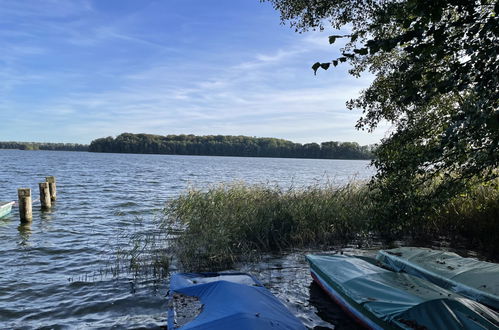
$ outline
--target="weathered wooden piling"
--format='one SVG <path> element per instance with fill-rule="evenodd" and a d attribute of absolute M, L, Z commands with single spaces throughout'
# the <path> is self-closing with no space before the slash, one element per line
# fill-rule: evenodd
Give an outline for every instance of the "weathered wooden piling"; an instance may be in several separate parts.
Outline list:
<path fill-rule="evenodd" d="M 54 201 L 56 200 L 56 178 L 53 176 L 48 176 L 47 178 L 46 176 L 46 181 L 49 185 L 51 200 Z"/>
<path fill-rule="evenodd" d="M 40 197 L 41 206 L 42 210 L 49 210 L 52 206 L 51 199 L 51 195 L 50 191 L 49 184 L 48 182 L 41 182 L 43 183 L 39 183 Z"/>
<path fill-rule="evenodd" d="M 29 188 L 19 188 L 18 191 L 18 198 L 19 210 L 20 218 L 21 222 L 31 222 L 32 220 L 32 204 L 31 189 Z"/>

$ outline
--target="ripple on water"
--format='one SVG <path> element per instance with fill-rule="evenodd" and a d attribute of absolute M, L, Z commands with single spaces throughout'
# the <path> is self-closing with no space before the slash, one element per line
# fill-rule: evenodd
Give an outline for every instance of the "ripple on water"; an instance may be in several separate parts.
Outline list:
<path fill-rule="evenodd" d="M 149 155 L 100 154 L 94 153 L 0 150 L 0 186 L 0 200 L 15 200 L 17 195 L 16 189 L 21 186 L 30 187 L 35 197 L 38 191 L 37 183 L 49 175 L 57 176 L 58 199 L 51 212 L 40 212 L 40 204 L 34 204 L 32 225 L 19 226 L 17 208 L 11 216 L 0 220 L 1 264 L 0 287 L 0 328 L 52 329 L 69 328 L 154 328 L 166 324 L 166 282 L 157 283 L 140 278 L 132 282 L 123 274 L 116 280 L 111 272 L 113 254 L 122 246 L 124 237 L 154 228 L 153 221 L 163 207 L 166 200 L 176 196 L 190 187 L 204 188 L 225 181 L 241 180 L 251 183 L 265 183 L 298 187 L 317 183 L 327 175 L 343 183 L 360 172 L 360 178 L 368 178 L 373 172 L 366 167 L 369 162 L 283 159 Z M 298 315 L 308 327 L 331 326 L 321 314 L 321 303 L 317 303 L 307 268 L 300 256 L 279 258 L 264 264 L 251 265 L 247 270 L 259 275 L 266 285 Z M 338 316 L 335 322 L 342 322 L 343 318 Z"/>

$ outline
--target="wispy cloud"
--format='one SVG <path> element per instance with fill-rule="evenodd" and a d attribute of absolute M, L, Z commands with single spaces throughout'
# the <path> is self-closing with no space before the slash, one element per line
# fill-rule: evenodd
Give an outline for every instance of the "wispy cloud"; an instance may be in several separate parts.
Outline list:
<path fill-rule="evenodd" d="M 371 78 L 355 79 L 348 75 L 344 66 L 314 76 L 310 67 L 314 61 L 335 56 L 342 44 L 328 45 L 326 33 L 296 34 L 281 30 L 238 39 L 228 39 L 222 44 L 218 41 L 212 45 L 197 34 L 192 35 L 192 29 L 210 27 L 213 31 L 195 31 L 208 37 L 228 27 L 222 22 L 201 22 L 202 17 L 192 17 L 188 29 L 162 21 L 155 6 L 143 7 L 136 13 L 110 19 L 89 2 L 81 1 L 55 8 L 60 2 L 53 0 L 38 14 L 39 6 L 8 1 L 7 11 L 0 15 L 0 20 L 12 21 L 12 17 L 27 17 L 29 23 L 20 25 L 17 33 L 0 33 L 0 44 L 12 45 L 0 58 L 6 65 L 0 69 L 0 77 L 4 83 L 0 90 L 3 95 L 0 105 L 0 128 L 12 137 L 0 136 L 0 139 L 21 139 L 16 132 L 5 130 L 9 123 L 31 128 L 30 140 L 41 140 L 87 142 L 100 136 L 115 135 L 124 131 L 156 133 L 233 134 L 280 137 L 303 142 L 331 140 L 355 140 L 368 144 L 379 139 L 383 134 L 369 135 L 355 131 L 353 127 L 360 114 L 345 110 L 345 101 L 358 95 L 359 91 L 369 85 Z M 34 24 L 40 27 L 35 34 L 42 39 L 33 39 L 31 28 Z M 187 35 L 177 35 L 182 29 L 190 31 Z M 37 118 L 51 118 L 42 124 Z M 152 22 L 159 25 L 154 28 L 147 28 Z M 176 15 L 174 19 L 186 19 L 181 15 Z M 30 116 L 17 115 L 24 112 Z"/>
<path fill-rule="evenodd" d="M 92 8 L 89 2 L 85 0 L 75 0 L 71 1 L 59 0 L 44 0 L 43 2 L 33 1 L 1 0 L 2 14 L 0 18 L 0 22 L 12 21 L 21 18 L 27 19 L 40 18 L 65 18 L 69 16 L 79 15 L 92 10 Z"/>

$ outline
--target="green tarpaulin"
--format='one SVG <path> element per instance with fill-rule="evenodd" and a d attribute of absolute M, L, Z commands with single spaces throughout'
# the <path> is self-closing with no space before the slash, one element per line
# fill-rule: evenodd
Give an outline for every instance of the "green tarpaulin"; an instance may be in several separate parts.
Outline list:
<path fill-rule="evenodd" d="M 428 280 L 440 286 L 485 304 L 499 311 L 499 264 L 481 261 L 473 258 L 464 258 L 452 252 L 412 247 L 403 247 L 389 250 L 381 250 L 376 257 L 383 265 L 395 271 L 403 271 L 408 273 Z"/>
<path fill-rule="evenodd" d="M 449 291 L 423 279 L 407 274 L 393 272 L 379 267 L 362 259 L 341 255 L 307 255 L 312 274 L 323 288 L 338 302 L 356 317 L 372 328 L 433 329 L 499 329 L 499 315 L 481 304 Z"/>

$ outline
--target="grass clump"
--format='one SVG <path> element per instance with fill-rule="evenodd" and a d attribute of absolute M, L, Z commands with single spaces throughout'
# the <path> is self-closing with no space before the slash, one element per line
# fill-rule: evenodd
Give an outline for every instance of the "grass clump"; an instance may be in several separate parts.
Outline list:
<path fill-rule="evenodd" d="M 477 185 L 473 187 L 467 192 L 460 195 L 441 207 L 428 217 L 427 226 L 427 231 L 431 232 L 435 232 L 443 236 L 448 236 L 456 245 L 459 244 L 467 248 L 479 250 L 488 256 L 497 259 L 499 254 L 499 181 L 497 180 L 487 184 Z"/>
<path fill-rule="evenodd" d="M 372 228 L 382 236 L 395 233 L 398 238 L 408 236 L 418 242 L 434 242 L 443 239 L 450 242 L 452 248 L 477 250 L 482 254 L 496 260 L 499 253 L 499 245 L 496 240 L 499 235 L 499 180 L 495 180 L 484 183 L 480 182 L 471 182 L 461 193 L 439 203 L 434 201 L 427 203 L 428 207 L 422 209 L 417 207 L 407 207 L 404 214 L 399 210 L 393 211 L 393 201 L 380 202 L 378 197 L 374 216 L 375 220 Z M 428 191 L 414 191 L 414 197 L 415 201 L 412 206 L 421 201 L 422 196 L 428 196 L 439 185 L 430 183 L 424 188 Z"/>
<path fill-rule="evenodd" d="M 264 252 L 273 252 L 293 248 L 333 246 L 349 241 L 367 232 L 370 218 L 371 205 L 367 185 L 351 184 L 342 187 L 324 186 L 314 186 L 303 189 L 283 189 L 276 186 L 248 185 L 241 183 L 234 183 L 216 186 L 206 191 L 193 189 L 169 202 L 165 210 L 164 225 L 171 229 L 176 226 L 182 226 L 175 241 L 176 255 L 186 268 L 198 270 L 224 268 L 230 267 L 234 262 L 255 257 Z"/>
<path fill-rule="evenodd" d="M 124 233 L 118 234 L 115 250 L 116 250 L 113 260 L 111 269 L 113 276 L 118 277 L 125 274 L 131 275 L 135 278 L 166 278 L 169 274 L 170 266 L 172 258 L 171 239 L 171 233 L 160 229 L 161 225 L 156 225 L 149 229 L 140 217 L 133 220 L 133 229 L 128 228 Z"/>

